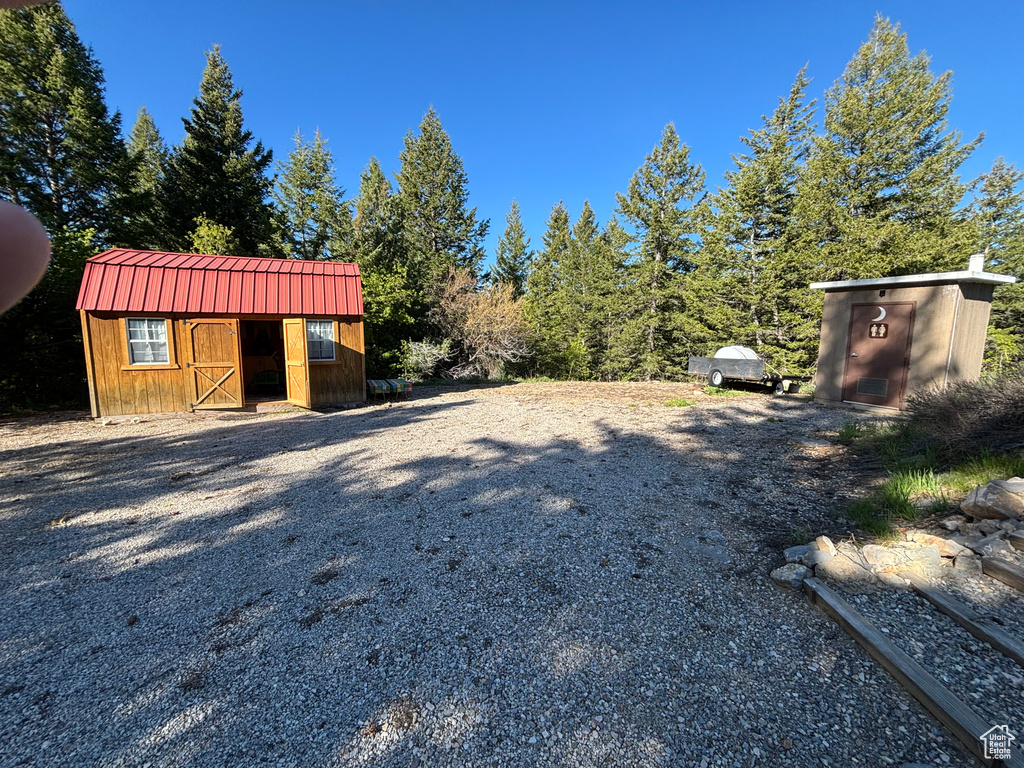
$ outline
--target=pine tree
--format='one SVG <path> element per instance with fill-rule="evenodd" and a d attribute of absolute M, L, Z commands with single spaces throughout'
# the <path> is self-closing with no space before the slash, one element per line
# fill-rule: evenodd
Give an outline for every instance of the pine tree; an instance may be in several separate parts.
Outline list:
<path fill-rule="evenodd" d="M 1001 157 L 995 160 L 989 172 L 981 175 L 974 185 L 973 199 L 968 212 L 977 227 L 977 238 L 974 251 L 984 255 L 987 265 L 1013 275 L 1015 269 L 1019 271 L 1024 263 L 1024 190 L 1019 189 L 1024 173 Z"/>
<path fill-rule="evenodd" d="M 185 137 L 181 145 L 174 148 L 162 184 L 165 229 L 175 248 L 186 248 L 200 216 L 232 231 L 237 250 L 234 255 L 280 255 L 272 209 L 267 200 L 274 183 L 265 175 L 272 162 L 272 153 L 258 141 L 252 146 L 253 134 L 244 128 L 240 101 L 243 91 L 234 87 L 232 75 L 217 45 L 207 53 L 207 64 L 189 118 L 183 118 Z"/>
<path fill-rule="evenodd" d="M 709 201 L 706 235 L 697 258 L 698 267 L 687 279 L 689 336 L 707 344 L 706 352 L 728 343 L 752 347 L 774 367 L 804 371 L 813 365 L 817 348 L 817 314 L 806 293 L 811 276 L 806 265 L 800 263 L 793 223 L 798 178 L 811 145 L 813 102 L 805 105 L 804 96 L 808 83 L 806 67 L 799 72 L 787 98 L 782 98 L 772 116 L 762 116 L 762 127 L 741 138 L 747 150 L 734 158 L 736 168 L 724 174 L 728 185 Z"/>
<path fill-rule="evenodd" d="M 86 258 L 120 237 L 122 223 L 132 214 L 125 190 L 130 189 L 134 166 L 120 137 L 120 114 L 110 114 L 104 100 L 104 73 L 59 4 L 48 4 L 0 12 L 0 196 L 26 208 L 42 222 L 51 240 L 51 262 L 43 279 L 29 295 L 0 317 L 0 411 L 12 407 L 81 406 L 87 394 L 80 338 L 80 324 L 74 306 Z"/>
<path fill-rule="evenodd" d="M 989 269 L 996 272 L 1014 275 L 1019 279 L 1016 284 L 998 286 L 995 290 L 986 351 L 986 367 L 992 370 L 1004 370 L 1024 360 L 1024 257 L 1024 189 L 1020 188 L 1024 173 L 1002 158 L 998 158 L 988 173 L 982 175 L 974 185 L 974 198 L 968 211 L 978 233 L 974 251 L 984 255 Z"/>
<path fill-rule="evenodd" d="M 401 166 L 396 178 L 403 210 L 405 239 L 411 277 L 419 290 L 434 285 L 453 267 L 467 268 L 476 273 L 483 258 L 482 241 L 488 231 L 488 221 L 477 221 L 476 208 L 468 209 L 468 180 L 461 158 L 456 154 L 435 110 L 431 107 L 421 121 L 418 133 L 409 132 L 406 136 L 404 149 L 400 154 Z"/>
<path fill-rule="evenodd" d="M 413 336 L 423 337 L 414 333 L 415 318 L 424 316 L 426 312 L 420 296 L 411 283 L 405 257 L 405 244 L 402 234 L 402 209 L 389 181 L 375 158 L 371 158 L 370 163 L 361 175 L 359 193 L 354 202 L 355 210 L 347 257 L 359 264 L 363 285 L 368 375 L 385 376 L 397 375 L 402 362 L 402 344 Z"/>
<path fill-rule="evenodd" d="M 138 164 L 137 185 L 140 190 L 155 194 L 159 189 L 168 159 L 168 151 L 153 119 L 144 105 L 139 112 L 128 141 L 128 153 L 136 159 Z"/>
<path fill-rule="evenodd" d="M 825 132 L 817 138 L 801 188 L 797 214 L 806 228 L 805 249 L 818 253 L 820 279 L 865 278 L 907 273 L 943 271 L 960 265 L 971 245 L 972 227 L 957 215 L 957 207 L 966 190 L 956 172 L 982 138 L 964 144 L 960 132 L 948 128 L 947 117 L 951 95 L 951 73 L 932 75 L 925 52 L 912 56 L 900 27 L 879 16 L 869 36 L 825 98 Z"/>
<path fill-rule="evenodd" d="M 0 194 L 35 214 L 52 235 L 66 226 L 75 232 L 93 228 L 105 239 L 115 229 L 122 214 L 119 203 L 121 185 L 131 177 L 133 167 L 120 136 L 121 114 L 109 114 L 104 99 L 104 76 L 99 64 L 78 38 L 75 28 L 59 4 L 46 4 L 23 9 L 0 10 Z"/>
<path fill-rule="evenodd" d="M 533 253 L 529 248 L 530 238 L 526 236 L 518 203 L 514 198 L 506 218 L 506 228 L 497 243 L 496 264 L 490 276 L 493 281 L 509 284 L 512 288 L 513 298 L 518 299 L 524 294 L 526 279 Z"/>
<path fill-rule="evenodd" d="M 159 195 L 169 153 L 152 117 L 146 108 L 141 107 L 127 143 L 128 153 L 136 165 L 133 190 L 135 203 L 135 212 L 126 223 L 126 242 L 120 243 L 130 247 L 148 249 L 163 249 L 165 237 L 161 229 Z"/>
<path fill-rule="evenodd" d="M 534 361 L 538 374 L 560 378 L 568 376 L 565 349 L 565 329 L 560 298 L 562 291 L 562 271 L 569 254 L 571 235 L 569 212 L 560 201 L 552 208 L 542 240 L 544 246 L 533 260 L 527 276 L 524 312 L 535 339 L 535 354 Z"/>
<path fill-rule="evenodd" d="M 631 179 L 626 194 L 617 194 L 619 212 L 631 225 L 638 248 L 632 268 L 636 287 L 637 313 L 620 336 L 619 343 L 627 345 L 634 356 L 636 376 L 646 380 L 685 373 L 685 360 L 691 350 L 688 343 L 680 334 L 683 308 L 681 276 L 690 270 L 699 227 L 694 218 L 692 207 L 680 207 L 694 201 L 704 188 L 704 173 L 700 166 L 690 161 L 689 148 L 680 141 L 674 126 L 670 123 L 663 132 L 661 141 L 646 158 L 644 163 Z"/>
<path fill-rule="evenodd" d="M 339 188 L 334 179 L 333 157 L 318 128 L 311 141 L 305 141 L 298 131 L 294 137 L 294 147 L 286 162 L 278 164 L 274 199 L 279 213 L 282 231 L 281 237 L 286 255 L 293 258 L 308 260 L 337 260 L 343 257 L 351 236 L 351 213 L 343 202 L 344 190 Z"/>

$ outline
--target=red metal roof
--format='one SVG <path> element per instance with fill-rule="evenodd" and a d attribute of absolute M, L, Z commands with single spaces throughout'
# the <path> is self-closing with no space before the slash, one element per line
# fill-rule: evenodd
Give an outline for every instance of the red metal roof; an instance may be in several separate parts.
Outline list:
<path fill-rule="evenodd" d="M 93 311 L 247 315 L 258 314 L 293 316 L 361 316 L 363 312 L 361 277 L 357 264 L 346 263 L 172 253 L 118 249 L 102 253 L 87 260 L 77 304 L 77 309 Z"/>

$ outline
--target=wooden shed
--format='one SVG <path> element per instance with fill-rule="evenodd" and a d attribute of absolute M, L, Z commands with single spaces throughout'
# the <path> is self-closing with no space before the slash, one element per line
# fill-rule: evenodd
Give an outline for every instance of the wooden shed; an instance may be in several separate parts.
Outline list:
<path fill-rule="evenodd" d="M 982 256 L 973 256 L 966 271 L 912 275 L 874 279 L 812 283 L 809 288 L 824 290 L 825 294 L 815 388 L 815 399 L 902 410 L 910 393 L 966 379 L 976 379 L 980 374 L 994 286 L 1017 281 L 1015 277 L 985 272 Z"/>
<path fill-rule="evenodd" d="M 361 276 L 356 264 L 123 250 L 110 250 L 87 260 L 77 305 L 81 318 L 93 417 L 243 407 L 258 402 L 285 401 L 304 407 L 366 400 Z"/>

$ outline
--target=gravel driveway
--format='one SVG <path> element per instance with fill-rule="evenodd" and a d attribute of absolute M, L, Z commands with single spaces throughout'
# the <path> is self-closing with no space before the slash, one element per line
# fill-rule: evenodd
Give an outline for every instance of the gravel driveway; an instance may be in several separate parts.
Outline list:
<path fill-rule="evenodd" d="M 927 715 L 834 625 L 800 598 L 774 589 L 767 575 L 796 533 L 841 532 L 842 455 L 792 442 L 794 436 L 819 437 L 852 416 L 797 397 L 700 398 L 691 408 L 665 407 L 668 398 L 693 395 L 674 385 L 521 384 L 487 388 L 420 388 L 408 402 L 328 413 L 196 415 L 103 425 L 84 418 L 38 417 L 0 424 L 0 766 L 798 766 L 973 765 Z"/>

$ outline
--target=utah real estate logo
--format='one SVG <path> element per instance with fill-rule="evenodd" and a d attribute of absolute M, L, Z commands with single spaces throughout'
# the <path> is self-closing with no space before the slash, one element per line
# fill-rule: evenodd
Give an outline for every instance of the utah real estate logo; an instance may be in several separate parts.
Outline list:
<path fill-rule="evenodd" d="M 1011 742 L 1016 740 L 1015 736 L 1011 733 L 1007 725 L 999 725 L 992 728 L 980 737 L 984 747 L 984 755 L 986 759 L 1001 760 L 1009 760 L 1011 756 Z"/>

